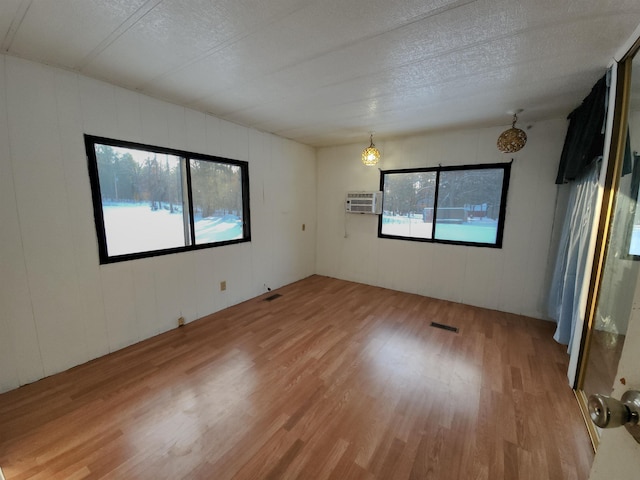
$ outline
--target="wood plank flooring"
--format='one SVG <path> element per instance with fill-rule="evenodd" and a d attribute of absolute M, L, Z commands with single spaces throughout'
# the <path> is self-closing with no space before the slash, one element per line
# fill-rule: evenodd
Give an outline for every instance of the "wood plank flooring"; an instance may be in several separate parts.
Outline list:
<path fill-rule="evenodd" d="M 0 463 L 7 480 L 32 479 L 341 479 L 492 479 L 586 479 L 594 454 L 576 402 L 566 380 L 567 358 L 564 347 L 552 341 L 553 325 L 542 321 L 314 275 L 277 291 L 283 296 L 267 303 L 262 296 L 70 370 L 0 396 Z M 458 333 L 430 327 L 432 321 L 460 328 Z"/>

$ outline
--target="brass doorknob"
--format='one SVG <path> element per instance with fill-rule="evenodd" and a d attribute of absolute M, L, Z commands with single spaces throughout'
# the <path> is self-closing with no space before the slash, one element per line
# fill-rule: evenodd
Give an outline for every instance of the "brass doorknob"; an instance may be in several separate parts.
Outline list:
<path fill-rule="evenodd" d="M 636 391 L 627 391 L 623 395 L 620 401 L 607 396 L 596 394 L 590 396 L 588 400 L 588 407 L 591 419 L 595 425 L 601 428 L 612 428 L 624 425 L 638 443 L 640 443 L 640 392 Z"/>

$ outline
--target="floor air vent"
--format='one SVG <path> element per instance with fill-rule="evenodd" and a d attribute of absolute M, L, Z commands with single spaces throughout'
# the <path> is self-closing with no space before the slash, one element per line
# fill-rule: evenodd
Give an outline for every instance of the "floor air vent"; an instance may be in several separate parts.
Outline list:
<path fill-rule="evenodd" d="M 281 294 L 274 294 L 270 296 L 265 298 L 264 301 L 270 302 L 282 296 Z"/>
<path fill-rule="evenodd" d="M 430 326 L 441 329 L 451 331 L 457 333 L 458 333 L 458 329 L 459 328 L 448 325 L 435 322 L 431 322 Z"/>

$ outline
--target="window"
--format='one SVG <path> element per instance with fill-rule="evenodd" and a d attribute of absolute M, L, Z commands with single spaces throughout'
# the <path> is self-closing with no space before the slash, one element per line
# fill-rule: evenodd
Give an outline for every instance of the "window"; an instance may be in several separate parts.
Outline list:
<path fill-rule="evenodd" d="M 101 264 L 242 242 L 250 240 L 248 172 L 248 163 L 239 161 L 86 135 L 85 138 Z"/>
<path fill-rule="evenodd" d="M 384 193 L 383 202 L 383 213 L 379 218 L 379 237 L 408 240 L 482 246 L 501 248 L 511 163 L 469 166 L 443 167 L 381 171 L 381 189 Z"/>

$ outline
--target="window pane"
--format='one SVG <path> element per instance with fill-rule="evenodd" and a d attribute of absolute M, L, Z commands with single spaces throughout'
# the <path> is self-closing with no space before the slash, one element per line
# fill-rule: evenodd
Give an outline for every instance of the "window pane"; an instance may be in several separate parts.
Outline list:
<path fill-rule="evenodd" d="M 435 167 L 422 169 L 396 170 L 380 173 L 384 192 L 383 213 L 379 218 L 379 236 L 387 238 L 480 245 L 501 248 L 504 226 L 505 206 L 502 200 L 506 195 L 509 181 L 510 163 L 456 167 Z"/>
<path fill-rule="evenodd" d="M 250 241 L 250 227 L 248 162 L 238 161 L 172 149 L 85 135 L 86 147 L 100 262 L 104 264 L 153 256 Z M 195 212 L 197 220 L 191 215 Z"/>
<path fill-rule="evenodd" d="M 193 198 L 194 218 L 195 223 L 194 227 L 196 244 L 202 244 L 239 239 L 243 239 L 243 223 L 242 172 L 240 166 L 204 160 L 191 160 L 191 181 Z"/>
<path fill-rule="evenodd" d="M 384 175 L 384 186 L 383 209 L 381 233 L 387 235 L 417 238 L 432 238 L 432 226 L 436 176 L 436 172 L 409 172 L 407 173 L 392 173 Z"/>
<path fill-rule="evenodd" d="M 95 149 L 98 171 L 107 250 L 109 256 L 120 255 L 180 247 L 185 245 L 183 222 L 180 158 L 173 155 L 161 154 L 136 149 L 95 144 Z"/>
<path fill-rule="evenodd" d="M 435 238 L 439 240 L 448 240 L 464 242 L 495 244 L 497 239 L 504 174 L 504 169 L 470 169 L 440 172 L 436 218 Z"/>

